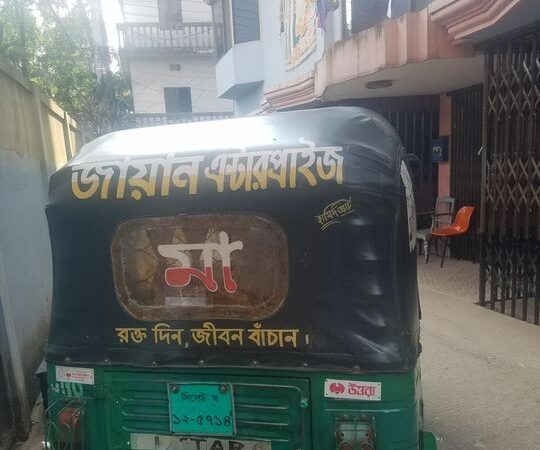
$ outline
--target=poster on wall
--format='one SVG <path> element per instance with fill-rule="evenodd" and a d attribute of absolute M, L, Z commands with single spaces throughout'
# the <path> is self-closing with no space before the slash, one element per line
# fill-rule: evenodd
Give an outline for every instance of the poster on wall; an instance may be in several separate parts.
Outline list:
<path fill-rule="evenodd" d="M 286 39 L 286 53 L 287 55 L 286 68 L 291 69 L 295 67 L 308 57 L 316 48 L 317 44 L 317 4 L 316 0 L 281 0 L 282 14 L 282 22 L 284 25 L 284 31 Z"/>

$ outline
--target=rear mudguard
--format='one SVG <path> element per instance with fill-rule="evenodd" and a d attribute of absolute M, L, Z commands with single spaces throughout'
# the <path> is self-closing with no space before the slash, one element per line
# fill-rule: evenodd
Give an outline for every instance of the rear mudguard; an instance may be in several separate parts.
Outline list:
<path fill-rule="evenodd" d="M 425 431 L 421 434 L 423 434 L 423 445 L 422 450 L 437 450 L 437 444 L 436 439 L 434 434 L 430 432 Z"/>

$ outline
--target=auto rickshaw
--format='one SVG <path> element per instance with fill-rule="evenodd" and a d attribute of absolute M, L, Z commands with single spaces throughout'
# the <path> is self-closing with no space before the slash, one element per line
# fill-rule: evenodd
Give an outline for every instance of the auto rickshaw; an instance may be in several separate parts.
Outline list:
<path fill-rule="evenodd" d="M 380 116 L 362 108 L 322 108 L 246 118 L 126 130 L 103 136 L 86 145 L 76 157 L 52 176 L 47 210 L 54 264 L 53 308 L 46 354 L 49 398 L 47 445 L 49 449 L 130 450 L 436 450 L 434 435 L 424 431 L 419 359 L 419 313 L 415 249 L 415 210 L 412 184 L 404 150 L 394 130 Z"/>

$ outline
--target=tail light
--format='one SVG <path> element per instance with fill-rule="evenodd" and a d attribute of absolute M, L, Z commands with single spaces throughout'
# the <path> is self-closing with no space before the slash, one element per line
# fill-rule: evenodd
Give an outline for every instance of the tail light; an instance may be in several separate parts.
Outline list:
<path fill-rule="evenodd" d="M 81 441 L 81 422 L 82 410 L 78 407 L 65 407 L 59 411 L 57 420 L 59 432 L 59 441 L 62 443 L 77 443 Z"/>
<path fill-rule="evenodd" d="M 346 416 L 339 419 L 336 424 L 336 450 L 376 450 L 377 446 L 375 432 L 374 419 L 363 415 L 359 417 L 350 417 Z"/>
<path fill-rule="evenodd" d="M 46 430 L 45 441 L 42 446 L 44 450 L 84 450 L 84 421 L 85 411 L 84 404 L 81 403 L 75 404 L 71 402 L 60 407 L 50 412 Z"/>

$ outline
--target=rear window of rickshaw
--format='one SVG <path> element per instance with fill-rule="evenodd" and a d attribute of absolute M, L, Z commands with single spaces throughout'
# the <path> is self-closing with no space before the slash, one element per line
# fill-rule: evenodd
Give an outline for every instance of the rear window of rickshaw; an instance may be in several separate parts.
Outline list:
<path fill-rule="evenodd" d="M 136 319 L 150 321 L 173 320 L 235 319 L 252 320 L 265 318 L 277 312 L 285 300 L 289 284 L 288 255 L 286 237 L 280 226 L 271 219 L 250 214 L 216 214 L 212 215 L 182 215 L 173 217 L 143 218 L 124 222 L 117 228 L 113 237 L 111 252 L 115 286 L 118 301 L 127 312 Z"/>

